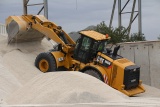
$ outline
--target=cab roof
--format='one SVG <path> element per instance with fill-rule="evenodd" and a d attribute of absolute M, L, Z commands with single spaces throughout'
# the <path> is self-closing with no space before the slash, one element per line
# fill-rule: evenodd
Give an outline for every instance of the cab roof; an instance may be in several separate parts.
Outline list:
<path fill-rule="evenodd" d="M 81 31 L 80 34 L 87 36 L 95 40 L 105 40 L 110 39 L 110 37 L 106 35 L 100 33 L 92 30 L 88 30 L 90 31 Z"/>

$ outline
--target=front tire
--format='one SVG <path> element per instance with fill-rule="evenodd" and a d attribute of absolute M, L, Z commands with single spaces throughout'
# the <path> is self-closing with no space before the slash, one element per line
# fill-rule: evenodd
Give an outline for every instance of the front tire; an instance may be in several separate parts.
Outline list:
<path fill-rule="evenodd" d="M 49 53 L 43 52 L 45 53 L 41 53 L 36 57 L 35 61 L 35 65 L 38 69 L 44 73 L 46 72 L 55 71 L 57 70 L 56 63 L 54 56 L 50 53 L 48 52 Z"/>
<path fill-rule="evenodd" d="M 83 72 L 94 77 L 102 81 L 103 81 L 102 77 L 100 73 L 93 69 L 90 69 L 86 70 Z"/>

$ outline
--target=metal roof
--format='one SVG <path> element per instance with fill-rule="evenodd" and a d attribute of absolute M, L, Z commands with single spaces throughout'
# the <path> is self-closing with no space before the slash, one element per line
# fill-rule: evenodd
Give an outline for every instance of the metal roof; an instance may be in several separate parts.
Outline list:
<path fill-rule="evenodd" d="M 82 34 L 94 39 L 95 40 L 103 40 L 110 39 L 110 37 L 108 37 L 105 35 L 95 31 L 91 30 L 89 31 L 81 31 L 80 34 Z"/>

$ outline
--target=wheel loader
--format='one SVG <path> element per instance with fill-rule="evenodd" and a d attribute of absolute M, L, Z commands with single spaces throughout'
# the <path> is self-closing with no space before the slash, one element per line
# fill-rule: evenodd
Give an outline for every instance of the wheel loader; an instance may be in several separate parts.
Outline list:
<path fill-rule="evenodd" d="M 107 47 L 107 43 L 110 38 L 108 34 L 104 35 L 92 30 L 86 31 L 81 31 L 79 32 L 81 36 L 79 38 L 75 43 L 70 37 L 62 28 L 61 26 L 57 26 L 55 23 L 51 22 L 41 15 L 24 15 L 20 16 L 9 16 L 6 20 L 6 27 L 8 34 L 8 44 L 20 42 L 35 41 L 35 40 L 40 41 L 45 37 L 50 41 L 54 41 L 57 42 L 57 45 L 47 52 L 40 53 L 35 60 L 35 65 L 40 71 L 44 72 L 59 71 L 63 70 L 64 71 L 77 71 L 88 74 L 96 78 L 115 89 L 116 89 L 128 96 L 133 96 L 137 94 L 145 92 L 145 90 L 140 79 L 140 67 L 135 64 L 129 60 L 117 54 L 118 50 L 119 50 L 120 46 L 116 46 L 113 51 Z"/>

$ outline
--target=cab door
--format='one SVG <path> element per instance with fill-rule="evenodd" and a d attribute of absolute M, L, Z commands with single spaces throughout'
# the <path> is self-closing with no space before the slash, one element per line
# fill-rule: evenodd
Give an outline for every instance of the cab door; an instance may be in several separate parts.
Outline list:
<path fill-rule="evenodd" d="M 92 39 L 88 37 L 84 36 L 80 38 L 77 42 L 74 53 L 74 59 L 78 60 L 79 61 L 84 63 L 88 63 L 90 58 L 90 56 L 89 58 L 91 51 L 90 53 L 90 48 L 92 43 Z"/>

